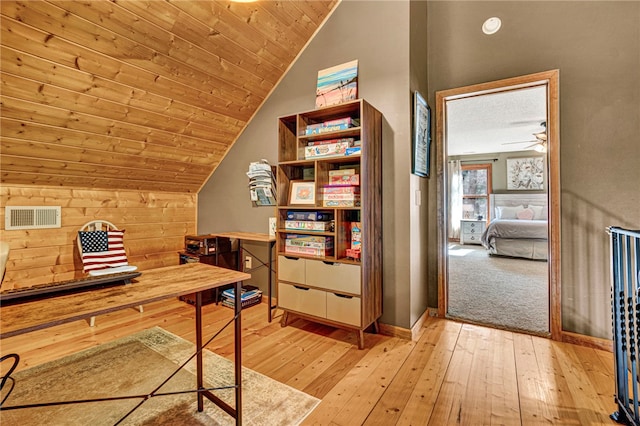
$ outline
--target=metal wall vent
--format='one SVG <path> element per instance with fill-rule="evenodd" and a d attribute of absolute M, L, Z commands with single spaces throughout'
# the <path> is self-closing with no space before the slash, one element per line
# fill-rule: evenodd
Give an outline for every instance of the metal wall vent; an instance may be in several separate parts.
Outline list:
<path fill-rule="evenodd" d="M 61 228 L 61 206 L 5 206 L 5 230 L 12 230 L 35 229 L 54 228 Z"/>

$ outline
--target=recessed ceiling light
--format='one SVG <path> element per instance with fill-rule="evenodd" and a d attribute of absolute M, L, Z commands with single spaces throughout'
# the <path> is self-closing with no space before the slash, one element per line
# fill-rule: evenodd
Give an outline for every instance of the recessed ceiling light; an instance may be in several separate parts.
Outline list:
<path fill-rule="evenodd" d="M 500 18 L 496 17 L 492 17 L 488 19 L 487 19 L 482 26 L 482 30 L 485 34 L 490 35 L 496 33 L 501 27 L 501 22 Z"/>

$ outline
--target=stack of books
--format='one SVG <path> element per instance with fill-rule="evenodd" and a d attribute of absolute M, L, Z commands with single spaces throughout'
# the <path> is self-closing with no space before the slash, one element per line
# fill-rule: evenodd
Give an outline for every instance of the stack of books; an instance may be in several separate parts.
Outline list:
<path fill-rule="evenodd" d="M 254 287 L 248 288 L 250 287 L 244 288 L 243 286 L 241 294 L 241 303 L 242 309 L 257 304 L 261 303 L 262 297 L 262 291 Z M 222 305 L 231 308 L 235 308 L 235 292 L 234 288 L 226 290 L 222 292 Z"/>

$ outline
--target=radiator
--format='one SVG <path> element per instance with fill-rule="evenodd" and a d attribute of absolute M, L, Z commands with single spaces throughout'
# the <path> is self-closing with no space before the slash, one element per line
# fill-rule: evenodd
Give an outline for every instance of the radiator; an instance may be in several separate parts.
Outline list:
<path fill-rule="evenodd" d="M 619 410 L 612 414 L 611 418 L 620 423 L 639 426 L 640 422 L 639 402 L 638 398 L 639 384 L 638 358 L 639 352 L 638 344 L 640 337 L 640 231 L 633 231 L 615 227 L 609 227 L 611 246 L 612 311 L 614 356 L 616 377 L 615 400 Z"/>

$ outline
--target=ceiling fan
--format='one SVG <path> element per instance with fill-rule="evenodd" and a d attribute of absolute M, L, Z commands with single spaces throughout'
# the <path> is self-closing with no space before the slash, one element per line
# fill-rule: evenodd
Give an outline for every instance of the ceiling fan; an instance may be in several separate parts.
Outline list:
<path fill-rule="evenodd" d="M 539 124 L 545 129 L 540 132 L 534 133 L 532 135 L 536 138 L 533 140 L 517 142 L 510 142 L 502 143 L 502 145 L 531 143 L 532 144 L 524 148 L 524 150 L 533 149 L 539 152 L 546 152 L 547 148 L 547 140 L 546 125 L 546 121 L 544 121 Z"/>

